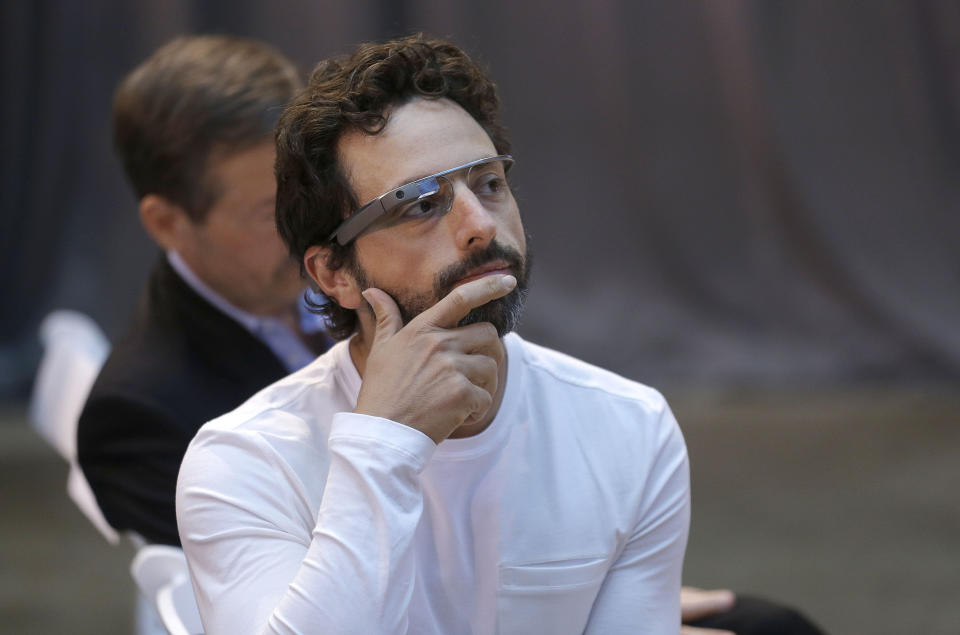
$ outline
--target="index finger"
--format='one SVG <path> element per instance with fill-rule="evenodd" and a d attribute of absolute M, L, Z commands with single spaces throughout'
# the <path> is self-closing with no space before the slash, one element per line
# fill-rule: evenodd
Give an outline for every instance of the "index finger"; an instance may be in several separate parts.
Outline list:
<path fill-rule="evenodd" d="M 490 301 L 504 296 L 516 287 L 517 281 L 513 274 L 487 276 L 458 286 L 436 304 L 419 315 L 414 321 L 421 321 L 440 328 L 453 328 L 473 309 L 483 305 Z"/>

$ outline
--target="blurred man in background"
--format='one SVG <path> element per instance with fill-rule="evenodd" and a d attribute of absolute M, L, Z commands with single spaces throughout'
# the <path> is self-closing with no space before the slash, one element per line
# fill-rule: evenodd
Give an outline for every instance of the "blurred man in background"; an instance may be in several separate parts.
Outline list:
<path fill-rule="evenodd" d="M 81 415 L 78 432 L 78 459 L 108 522 L 117 530 L 135 532 L 150 542 L 179 545 L 174 509 L 175 478 L 188 443 L 203 422 L 235 407 L 259 389 L 313 360 L 328 344 L 318 317 L 300 307 L 305 284 L 276 232 L 273 127 L 283 108 L 303 83 L 292 62 L 262 43 L 231 36 L 178 38 L 160 49 L 127 76 L 116 91 L 113 108 L 115 146 L 138 200 L 142 225 L 164 252 L 150 274 L 134 317 L 99 375 Z"/>

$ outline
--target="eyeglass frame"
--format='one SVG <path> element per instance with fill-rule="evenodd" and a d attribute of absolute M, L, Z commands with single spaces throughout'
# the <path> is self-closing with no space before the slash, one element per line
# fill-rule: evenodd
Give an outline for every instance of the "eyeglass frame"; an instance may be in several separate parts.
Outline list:
<path fill-rule="evenodd" d="M 421 190 L 422 184 L 459 171 L 468 170 L 478 165 L 496 161 L 505 161 L 504 173 L 508 172 L 514 161 L 511 154 L 502 154 L 495 156 L 478 159 L 456 167 L 420 178 L 390 190 L 360 207 L 340 224 L 328 238 L 328 242 L 336 241 L 344 247 L 382 217 L 386 216 L 398 206 L 434 195 L 439 192 L 439 188 L 428 190 Z M 443 212 L 449 212 L 449 208 Z"/>

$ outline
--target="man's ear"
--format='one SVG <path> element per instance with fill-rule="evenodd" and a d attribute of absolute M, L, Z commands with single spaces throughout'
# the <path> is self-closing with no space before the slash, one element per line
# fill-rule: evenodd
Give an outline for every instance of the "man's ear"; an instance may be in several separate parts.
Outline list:
<path fill-rule="evenodd" d="M 139 211 L 141 221 L 148 234 L 165 250 L 182 250 L 186 234 L 190 229 L 192 222 L 184 209 L 163 196 L 155 194 L 148 194 L 140 200 Z"/>
<path fill-rule="evenodd" d="M 365 303 L 361 295 L 363 289 L 359 289 L 355 279 L 348 273 L 345 267 L 331 269 L 328 265 L 330 251 L 328 247 L 315 245 L 308 248 L 304 255 L 304 263 L 307 273 L 320 288 L 326 296 L 334 300 L 342 307 L 346 309 L 356 309 Z"/>

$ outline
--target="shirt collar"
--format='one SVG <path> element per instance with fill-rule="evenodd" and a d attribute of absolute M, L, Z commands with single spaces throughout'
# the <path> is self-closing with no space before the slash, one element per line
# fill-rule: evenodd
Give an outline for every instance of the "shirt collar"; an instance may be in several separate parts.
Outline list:
<path fill-rule="evenodd" d="M 264 319 L 241 309 L 237 307 L 224 298 L 198 277 L 175 250 L 168 250 L 167 257 L 172 267 L 188 285 L 205 300 L 252 332 L 257 332 L 263 323 Z"/>
<path fill-rule="evenodd" d="M 177 273 L 189 287 L 211 304 L 246 328 L 250 332 L 257 334 L 261 332 L 265 324 L 280 323 L 276 318 L 258 316 L 238 308 L 220 295 L 198 277 L 175 250 L 169 250 L 167 254 L 168 261 Z M 297 304 L 299 324 L 301 331 L 306 334 L 313 334 L 326 331 L 327 325 L 323 316 L 313 311 L 308 307 L 305 294 L 310 294 L 312 304 L 323 304 L 329 301 L 325 295 L 308 288 L 299 298 Z"/>

